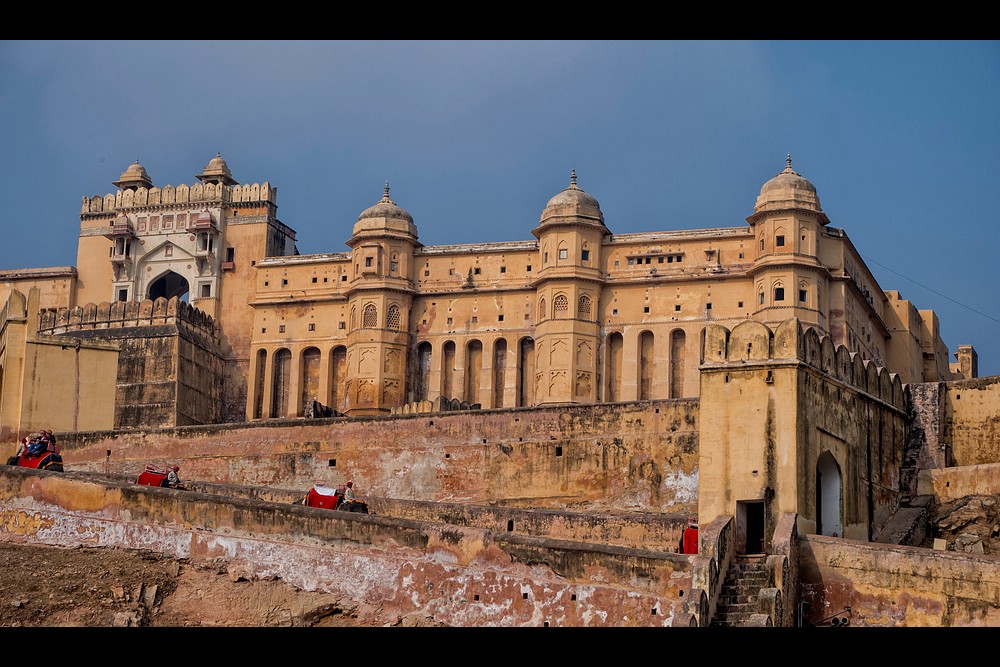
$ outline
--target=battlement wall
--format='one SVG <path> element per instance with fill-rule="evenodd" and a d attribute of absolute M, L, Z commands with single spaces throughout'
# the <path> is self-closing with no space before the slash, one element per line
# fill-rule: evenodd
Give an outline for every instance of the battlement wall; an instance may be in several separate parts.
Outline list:
<path fill-rule="evenodd" d="M 820 335 L 814 327 L 804 328 L 796 317 L 782 323 L 773 331 L 764 324 L 750 319 L 735 326 L 731 331 L 718 324 L 709 325 L 705 331 L 704 365 L 709 367 L 730 364 L 768 364 L 782 362 L 796 362 L 805 364 L 842 383 L 863 392 L 900 410 L 905 410 L 905 400 L 903 385 L 898 375 L 889 371 L 872 360 L 863 359 L 860 354 L 851 352 L 844 346 L 835 346 L 829 336 Z"/>
<path fill-rule="evenodd" d="M 251 203 L 264 202 L 276 205 L 277 188 L 271 186 L 267 181 L 262 184 L 229 185 L 208 183 L 197 183 L 193 185 L 168 186 L 122 190 L 102 196 L 82 197 L 81 214 L 108 213 L 128 208 L 179 204 L 204 203 Z"/>
<path fill-rule="evenodd" d="M 91 303 L 73 308 L 55 308 L 43 309 L 39 314 L 39 332 L 53 335 L 90 330 L 120 329 L 172 324 L 194 333 L 199 333 L 217 341 L 220 333 L 217 324 L 212 317 L 176 297 L 168 300 L 162 297 L 154 300 L 105 302 L 98 304 Z"/>
<path fill-rule="evenodd" d="M 796 513 L 801 534 L 819 533 L 866 540 L 879 532 L 899 505 L 907 420 L 907 394 L 899 376 L 820 335 L 816 328 L 804 328 L 794 317 L 772 328 L 750 319 L 728 330 L 719 324 L 706 327 L 701 379 L 700 412 L 699 518 L 702 522 L 733 513 L 731 498 L 756 499 L 765 504 L 767 522 L 787 511 Z M 841 509 L 819 515 L 818 489 L 828 496 L 827 506 Z M 732 475 L 732 470 L 751 470 L 750 476 Z M 774 528 L 769 522 L 763 534 L 772 534 Z"/>
<path fill-rule="evenodd" d="M 221 422 L 224 359 L 221 349 L 221 332 L 215 321 L 204 312 L 176 298 L 92 304 L 76 308 L 44 309 L 39 312 L 39 333 L 91 342 L 97 340 L 114 342 L 120 350 L 117 366 L 114 427 L 118 428 L 161 427 Z"/>

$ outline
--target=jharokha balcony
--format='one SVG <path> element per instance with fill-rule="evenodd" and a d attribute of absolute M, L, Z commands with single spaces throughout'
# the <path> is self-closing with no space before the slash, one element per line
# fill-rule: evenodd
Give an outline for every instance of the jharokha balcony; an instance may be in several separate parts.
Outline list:
<path fill-rule="evenodd" d="M 124 216 L 117 217 L 108 230 L 104 234 L 105 237 L 112 239 L 124 237 L 129 238 L 134 238 L 136 234 L 133 226 L 130 220 Z"/>

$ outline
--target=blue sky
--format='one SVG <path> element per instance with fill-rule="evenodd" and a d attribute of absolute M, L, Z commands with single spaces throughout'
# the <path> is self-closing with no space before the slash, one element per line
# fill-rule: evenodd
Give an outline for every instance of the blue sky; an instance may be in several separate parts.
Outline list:
<path fill-rule="evenodd" d="M 388 179 L 392 199 L 412 215 L 425 245 L 529 239 L 547 200 L 565 187 L 574 168 L 579 186 L 598 199 L 612 233 L 744 226 L 762 184 L 782 170 L 790 152 L 795 170 L 813 183 L 833 227 L 843 227 L 884 289 L 897 289 L 919 308 L 936 310 L 948 348 L 971 343 L 979 353 L 980 375 L 1000 375 L 1000 269 L 1000 41 L 218 41 L 0 41 L 0 176 L 4 185 L 0 270 L 75 265 L 81 198 L 115 191 L 112 183 L 136 159 L 144 165 L 156 186 L 187 184 L 220 152 L 239 183 L 267 182 L 278 188 L 278 217 L 297 232 L 300 253 L 343 252 L 358 214 L 379 200 Z"/>

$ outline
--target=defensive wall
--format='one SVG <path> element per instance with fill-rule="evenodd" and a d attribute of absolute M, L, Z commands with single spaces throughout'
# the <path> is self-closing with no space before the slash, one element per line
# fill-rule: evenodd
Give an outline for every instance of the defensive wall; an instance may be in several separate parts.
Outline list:
<path fill-rule="evenodd" d="M 1000 375 L 982 378 L 943 383 L 944 395 L 944 412 L 943 437 L 950 444 L 955 466 L 969 466 L 1000 462 L 1000 393 Z"/>
<path fill-rule="evenodd" d="M 699 516 L 702 521 L 733 513 L 742 501 L 763 499 L 766 537 L 774 533 L 777 520 L 786 513 L 797 513 L 800 533 L 815 533 L 822 522 L 821 495 L 834 510 L 822 530 L 857 539 L 871 539 L 897 509 L 906 430 L 906 397 L 899 377 L 834 343 L 811 327 L 803 330 L 797 319 L 789 319 L 773 330 L 751 319 L 729 330 L 719 325 L 707 326 L 701 377 L 699 448 Z M 820 468 L 828 464 L 826 487 L 820 486 Z"/>
<path fill-rule="evenodd" d="M 671 400 L 552 408 L 524 408 L 376 417 L 275 420 L 253 423 L 140 430 L 66 433 L 58 436 L 67 470 L 137 474 L 146 463 L 180 465 L 182 478 L 220 483 L 306 490 L 317 480 L 340 485 L 352 478 L 361 493 L 387 498 L 604 511 L 639 511 L 692 514 L 697 511 L 698 399 Z M 9 451 L 12 455 L 15 443 L 2 443 Z"/>
<path fill-rule="evenodd" d="M 250 498 L 140 486 L 107 478 L 92 478 L 86 473 L 54 473 L 4 466 L 0 474 L 0 540 L 56 545 L 146 549 L 173 557 L 225 567 L 231 577 L 276 578 L 307 591 L 321 590 L 377 607 L 385 622 L 418 613 L 452 626 L 564 626 L 615 627 L 697 625 L 699 617 L 689 609 L 688 600 L 704 600 L 704 593 L 692 589 L 694 557 L 642 546 L 630 547 L 536 536 L 508 529 L 497 531 L 462 525 L 371 514 L 345 513 Z"/>
<path fill-rule="evenodd" d="M 0 438 L 6 443 L 17 443 L 24 435 L 43 428 L 55 431 L 72 431 L 104 428 L 113 423 L 113 396 L 119 351 L 117 345 L 104 341 L 81 341 L 37 333 L 35 314 L 38 309 L 40 290 L 32 287 L 27 295 L 15 289 L 9 292 L 0 311 Z"/>
<path fill-rule="evenodd" d="M 906 434 L 919 432 L 924 464 L 937 460 L 926 434 L 962 433 L 962 452 L 995 427 L 988 406 L 999 386 L 994 379 L 902 386 L 899 379 L 790 320 L 773 331 L 755 322 L 707 329 L 701 399 L 397 415 L 380 417 L 274 420 L 245 424 L 59 434 L 68 473 L 59 474 L 0 467 L 2 540 L 149 548 L 179 557 L 218 558 L 250 576 L 278 576 L 292 585 L 370 600 L 384 596 L 394 614 L 424 613 L 454 625 L 702 625 L 711 617 L 740 533 L 731 510 L 741 497 L 767 500 L 770 580 L 761 597 L 759 624 L 819 623 L 849 607 L 852 625 L 1000 625 L 1000 575 L 995 557 L 868 542 L 901 504 Z M 831 455 L 842 472 L 846 539 L 815 536 L 818 459 Z M 351 515 L 288 505 L 317 480 L 339 485 L 351 478 L 374 514 Z M 1000 457 L 988 464 L 920 470 L 920 492 L 938 497 L 965 488 L 985 492 Z M 179 463 L 192 492 L 137 487 L 130 482 L 146 463 Z M 701 515 L 701 553 L 692 556 L 673 553 L 688 513 Z M 712 515 L 698 502 L 701 498 L 726 498 Z M 913 390 L 927 399 L 919 410 L 907 401 Z M 986 457 L 996 442 L 977 448 Z"/>
<path fill-rule="evenodd" d="M 369 516 L 295 506 L 296 491 L 196 483 L 187 491 L 135 486 L 126 477 L 96 473 L 55 473 L 3 466 L 0 470 L 0 539 L 13 542 L 142 549 L 226 569 L 232 578 L 276 578 L 305 590 L 330 592 L 379 607 L 385 623 L 414 613 L 457 626 L 698 626 L 711 616 L 710 591 L 718 586 L 732 556 L 732 518 L 721 517 L 703 529 L 701 554 L 681 555 L 642 540 L 658 541 L 665 518 L 652 518 L 645 532 L 638 517 L 604 516 L 632 544 L 604 543 L 607 533 L 589 534 L 586 516 L 543 510 L 539 520 L 530 519 L 533 510 L 367 499 L 375 512 Z M 778 520 L 774 554 L 767 558 L 773 585 L 765 590 L 757 618 L 762 626 L 779 617 L 791 626 L 800 612 L 807 623 L 826 624 L 835 613 L 855 626 L 955 627 L 1000 625 L 1000 566 L 995 557 L 797 534 L 793 514 Z M 383 514 L 386 509 L 411 517 Z"/>
<path fill-rule="evenodd" d="M 812 622 L 827 625 L 823 620 L 840 613 L 840 618 L 849 618 L 850 625 L 865 627 L 1000 627 L 1000 563 L 996 556 L 831 538 L 815 535 L 804 535 L 799 538 L 799 583 L 801 601 L 809 604 L 805 612 Z"/>
<path fill-rule="evenodd" d="M 170 299 L 92 303 L 72 308 L 46 308 L 39 313 L 39 333 L 90 342 L 105 341 L 116 343 L 120 349 L 117 372 L 114 423 L 116 428 L 128 428 L 140 423 L 147 426 L 167 426 L 221 422 L 223 362 L 218 325 L 209 316 L 175 297 Z"/>

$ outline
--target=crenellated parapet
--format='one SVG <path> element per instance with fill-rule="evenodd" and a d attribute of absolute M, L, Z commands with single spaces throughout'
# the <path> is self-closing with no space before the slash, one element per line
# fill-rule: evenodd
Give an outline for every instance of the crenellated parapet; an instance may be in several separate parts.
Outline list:
<path fill-rule="evenodd" d="M 904 390 L 899 376 L 841 345 L 836 347 L 831 338 L 821 334 L 813 327 L 804 328 L 796 317 L 782 322 L 773 332 L 766 324 L 753 320 L 747 320 L 735 326 L 731 331 L 718 324 L 709 325 L 705 331 L 704 358 L 703 367 L 722 366 L 745 367 L 749 364 L 772 364 L 792 362 L 805 365 L 844 384 L 860 390 L 901 409 L 905 406 Z"/>
<path fill-rule="evenodd" d="M 262 184 L 227 185 L 222 183 L 199 183 L 188 185 L 127 189 L 104 195 L 83 196 L 80 214 L 106 213 L 137 207 L 170 205 L 224 203 L 257 203 L 264 202 L 276 205 L 277 188 L 271 186 L 267 181 Z"/>
<path fill-rule="evenodd" d="M 218 340 L 219 332 L 217 323 L 207 314 L 176 297 L 167 300 L 161 297 L 154 300 L 105 302 L 97 304 L 92 303 L 72 308 L 46 309 L 39 312 L 39 333 L 58 335 L 69 332 L 105 329 L 120 329 L 171 324 L 186 328 Z"/>

